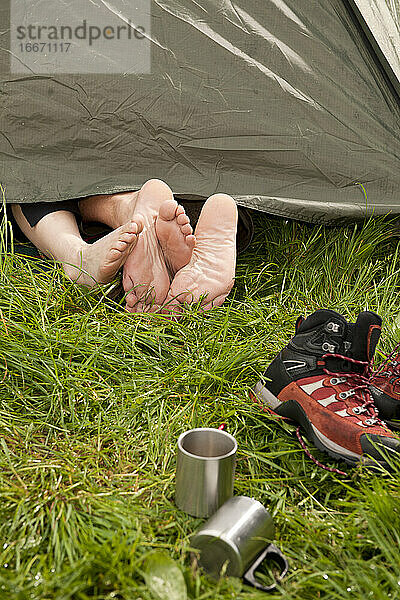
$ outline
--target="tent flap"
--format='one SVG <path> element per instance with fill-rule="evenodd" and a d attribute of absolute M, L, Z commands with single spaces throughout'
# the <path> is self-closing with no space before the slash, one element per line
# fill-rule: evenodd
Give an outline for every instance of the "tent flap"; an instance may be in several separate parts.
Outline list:
<path fill-rule="evenodd" d="M 400 108 L 394 86 L 388 80 L 388 72 L 366 39 L 364 28 L 344 0 L 191 0 L 96 0 L 87 4 L 77 0 L 0 0 L 0 179 L 8 202 L 52 201 L 136 189 L 151 177 L 165 180 L 177 195 L 204 198 L 220 190 L 230 194 L 242 205 L 279 215 L 311 222 L 339 223 L 373 214 L 400 214 Z M 381 32 L 381 44 L 393 76 L 398 75 L 398 24 L 389 11 L 377 12 L 378 0 L 356 0 L 361 15 L 375 15 L 364 25 Z"/>

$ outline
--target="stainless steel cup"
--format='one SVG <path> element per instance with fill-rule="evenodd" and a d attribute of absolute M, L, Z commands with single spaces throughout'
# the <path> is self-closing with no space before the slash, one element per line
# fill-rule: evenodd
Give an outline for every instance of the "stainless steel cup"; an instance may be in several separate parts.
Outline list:
<path fill-rule="evenodd" d="M 264 560 L 271 560 L 279 565 L 281 569 L 280 579 L 285 576 L 288 570 L 288 562 L 277 547 L 270 543 L 274 536 L 275 528 L 270 514 L 261 503 L 251 497 L 239 496 L 230 499 L 201 527 L 191 540 L 192 547 L 200 550 L 199 565 L 213 577 L 217 578 L 223 573 L 229 576 L 242 577 L 250 585 L 264 591 L 271 591 L 276 586 L 276 582 L 268 587 L 256 581 L 255 572 Z"/>
<path fill-rule="evenodd" d="M 233 489 L 236 457 L 237 443 L 233 436 L 222 430 L 209 428 L 200 428 L 187 431 L 178 438 L 178 445 L 175 500 L 178 507 L 189 514 L 198 517 L 207 517 L 214 513 L 221 505 L 233 495 Z"/>

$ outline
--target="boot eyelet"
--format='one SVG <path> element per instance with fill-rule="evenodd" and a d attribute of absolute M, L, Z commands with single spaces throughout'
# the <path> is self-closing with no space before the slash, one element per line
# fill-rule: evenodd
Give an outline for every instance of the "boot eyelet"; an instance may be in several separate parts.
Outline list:
<path fill-rule="evenodd" d="M 326 352 L 334 353 L 335 349 L 335 346 L 331 344 L 327 343 L 329 342 L 324 342 L 322 345 L 322 350 L 324 350 Z"/>
<path fill-rule="evenodd" d="M 347 399 L 348 395 L 348 393 L 346 392 L 343 392 L 339 393 L 339 398 L 344 400 Z"/>
<path fill-rule="evenodd" d="M 352 410 L 353 413 L 357 415 L 359 415 L 363 413 L 364 412 L 362 408 L 363 407 L 354 407 Z"/>
<path fill-rule="evenodd" d="M 339 332 L 339 324 L 337 324 L 333 322 L 329 322 L 326 327 L 327 331 L 331 332 L 335 332 L 335 333 Z"/>
<path fill-rule="evenodd" d="M 377 420 L 372 418 L 371 419 L 367 419 L 365 420 L 365 424 L 369 426 L 375 425 L 377 422 Z"/>

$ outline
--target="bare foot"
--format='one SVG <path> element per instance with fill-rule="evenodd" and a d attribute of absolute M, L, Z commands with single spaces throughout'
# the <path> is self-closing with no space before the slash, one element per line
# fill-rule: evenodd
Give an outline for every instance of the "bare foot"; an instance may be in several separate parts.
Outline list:
<path fill-rule="evenodd" d="M 201 212 L 195 233 L 196 243 L 189 263 L 177 272 L 164 303 L 163 312 L 179 313 L 183 303 L 198 303 L 201 299 L 201 309 L 207 310 L 213 307 L 222 305 L 233 286 L 235 273 L 236 255 L 237 207 L 231 196 L 223 194 L 215 194 L 207 200 Z"/>
<path fill-rule="evenodd" d="M 159 213 L 156 222 L 156 233 L 161 246 L 167 267 L 172 277 L 182 268 L 189 263 L 195 244 L 195 239 L 189 218 L 186 214 L 184 208 L 174 200 L 168 200 L 160 206 Z"/>
<path fill-rule="evenodd" d="M 149 309 L 154 303 L 158 305 L 163 303 L 168 292 L 170 280 L 161 246 L 158 240 L 156 232 L 156 221 L 161 205 L 167 201 L 173 200 L 173 193 L 163 181 L 154 179 L 149 181 L 144 184 L 135 199 L 134 208 L 134 213 L 142 216 L 144 223 L 143 231 L 134 250 L 125 263 L 123 274 L 123 289 L 128 293 L 126 299 L 126 309 L 130 312 L 143 312 Z"/>
<path fill-rule="evenodd" d="M 142 219 L 139 217 L 133 219 L 124 225 L 116 229 L 93 244 L 89 244 L 83 243 L 82 247 L 77 250 L 77 255 L 73 264 L 63 264 L 64 270 L 67 276 L 78 283 L 89 287 L 93 287 L 97 284 L 104 284 L 110 282 L 124 264 L 132 251 L 136 245 L 143 227 Z"/>

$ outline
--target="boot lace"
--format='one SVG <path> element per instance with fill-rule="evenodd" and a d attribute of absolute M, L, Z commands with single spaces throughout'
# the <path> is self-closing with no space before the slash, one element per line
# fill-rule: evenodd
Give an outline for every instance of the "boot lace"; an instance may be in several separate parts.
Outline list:
<path fill-rule="evenodd" d="M 339 398 L 344 401 L 351 397 L 351 402 L 357 404 L 353 409 L 354 414 L 368 413 L 369 417 L 363 423 L 368 426 L 380 425 L 384 427 L 387 425 L 378 417 L 378 411 L 372 399 L 369 389 L 369 378 L 376 373 L 371 372 L 371 363 L 367 361 L 360 361 L 340 354 L 332 353 L 327 353 L 322 356 L 322 360 L 333 358 L 342 360 L 364 368 L 362 374 L 354 372 L 345 373 L 332 371 L 327 368 L 325 363 L 323 370 L 327 375 L 335 377 L 339 380 L 344 380 L 353 387 L 342 394 Z M 300 432 L 300 427 L 297 427 L 296 434 L 298 440 L 307 456 L 319 467 L 327 471 L 341 475 L 348 476 L 346 472 L 340 470 L 323 464 L 314 457 L 308 449 Z M 267 412 L 275 417 L 287 421 L 291 421 L 288 418 L 278 415 L 268 408 L 263 405 L 253 396 L 253 399 L 263 411 Z M 389 356 L 388 360 L 394 355 L 396 350 L 400 347 L 400 342 Z M 397 372 L 400 378 L 400 363 L 396 363 Z M 383 367 L 379 372 L 385 368 Z"/>
<path fill-rule="evenodd" d="M 398 343 L 390 354 L 386 354 L 382 353 L 385 358 L 384 362 L 381 364 L 377 370 L 371 372 L 371 378 L 381 375 L 386 371 L 388 377 L 400 377 L 400 363 L 398 359 L 400 358 L 399 352 L 400 348 L 400 343 Z"/>
<path fill-rule="evenodd" d="M 296 430 L 296 435 L 301 446 L 305 453 L 316 465 L 324 470 L 344 476 L 348 476 L 347 473 L 336 468 L 325 465 L 316 459 L 311 453 L 308 449 L 302 436 L 300 430 L 299 425 Z M 271 409 L 263 404 L 253 395 L 251 395 L 253 400 L 263 412 L 267 413 L 272 416 L 276 419 L 286 421 L 290 423 L 291 419 L 277 414 Z M 219 427 L 221 428 L 226 424 L 223 424 Z"/>
<path fill-rule="evenodd" d="M 352 364 L 363 367 L 362 374 L 355 372 L 343 373 L 345 372 L 335 372 L 328 369 L 325 363 L 324 371 L 327 375 L 335 377 L 339 379 L 345 379 L 348 384 L 352 386 L 350 390 L 339 393 L 339 398 L 344 401 L 351 397 L 351 403 L 356 404 L 352 411 L 357 415 L 362 414 L 368 414 L 368 418 L 364 421 L 364 425 L 369 426 L 373 426 L 378 425 L 385 426 L 385 423 L 379 418 L 377 409 L 371 396 L 369 389 L 369 379 L 371 376 L 371 364 L 367 361 L 360 361 L 340 354 L 330 353 L 322 355 L 322 359 L 334 358 L 349 362 Z"/>

